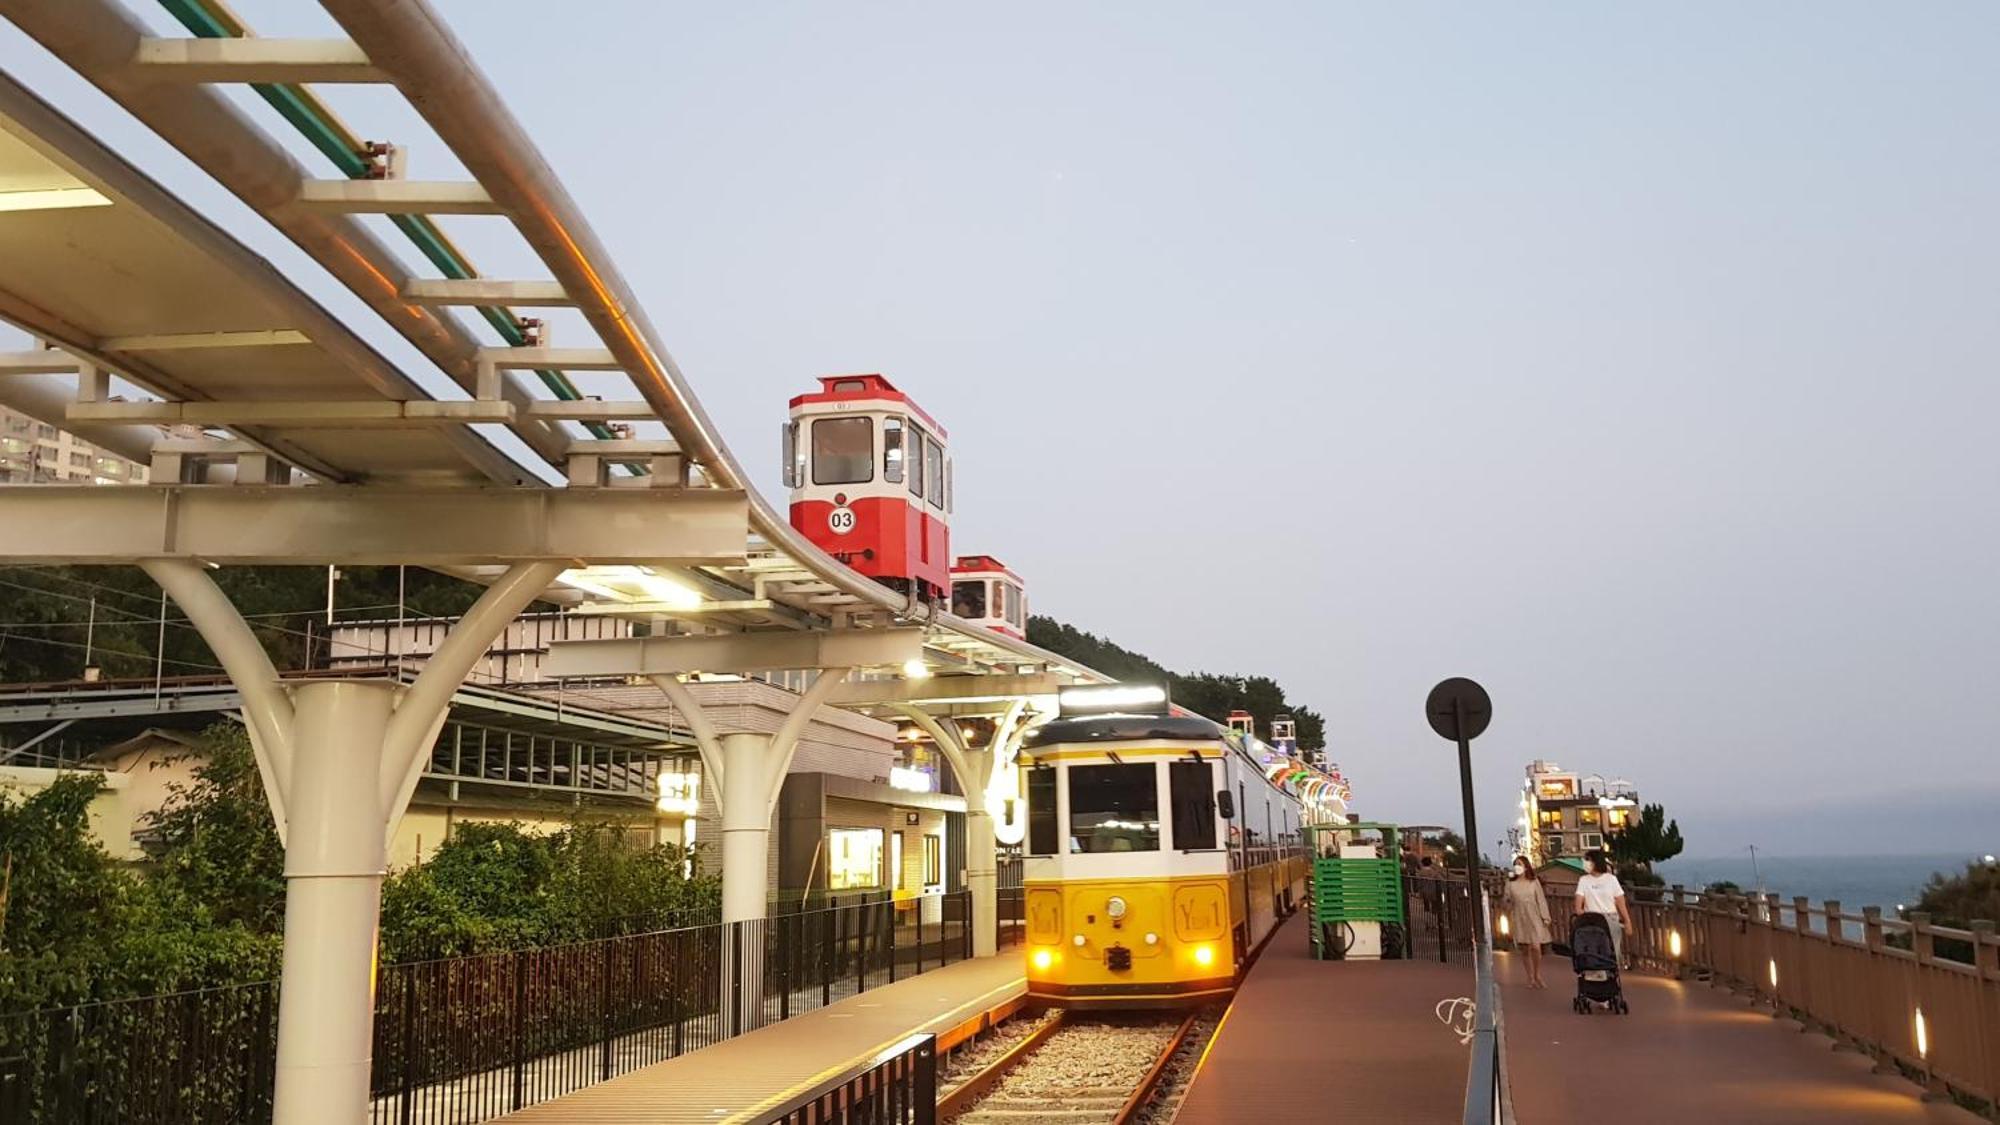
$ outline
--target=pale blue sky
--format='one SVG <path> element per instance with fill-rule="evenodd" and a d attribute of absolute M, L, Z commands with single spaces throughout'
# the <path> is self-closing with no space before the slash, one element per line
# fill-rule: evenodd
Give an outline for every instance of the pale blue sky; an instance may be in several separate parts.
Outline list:
<path fill-rule="evenodd" d="M 1374 5 L 722 5 L 456 0 L 439 4 L 582 204 L 740 456 L 777 496 L 775 438 L 785 399 L 823 372 L 884 371 L 951 427 L 959 469 L 956 547 L 999 555 L 1027 576 L 1036 607 L 1180 667 L 1269 672 L 1321 710 L 1367 814 L 1455 822 L 1455 769 L 1419 714 L 1424 691 L 1447 674 L 1480 677 L 1498 700 L 1493 730 L 1478 746 L 1485 841 L 1504 834 L 1521 765 L 1534 756 L 1634 780 L 1682 821 L 1692 852 L 1996 848 L 2000 769 L 1989 719 L 1999 620 L 1995 355 L 2000 353 L 2000 108 L 1991 61 L 2000 11 L 1988 4 Z M 0 61 L 303 277 L 337 310 L 355 307 L 228 199 L 17 33 L 0 25 Z M 433 137 L 378 91 L 329 94 L 364 136 L 408 142 L 416 176 L 453 173 Z M 526 250 L 478 219 L 453 224 L 486 273 L 532 270 Z M 239 3 L 263 34 L 325 34 L 332 26 L 309 4 Z M 1926 813 L 1883 833 L 1856 813 Z"/>

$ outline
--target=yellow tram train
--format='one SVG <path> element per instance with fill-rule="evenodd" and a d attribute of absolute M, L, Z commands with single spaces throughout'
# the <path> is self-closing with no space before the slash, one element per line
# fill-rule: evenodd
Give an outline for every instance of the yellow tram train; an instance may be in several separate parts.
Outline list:
<path fill-rule="evenodd" d="M 1305 804 L 1289 785 L 1270 779 L 1253 739 L 1197 716 L 1170 714 L 1160 688 L 1089 689 L 1088 701 L 1065 694 L 1062 714 L 1028 735 L 1020 755 L 1027 806 L 1023 875 L 1028 993 L 1033 1000 L 1064 1007 L 1115 1008 L 1169 1007 L 1196 1003 L 1231 992 L 1251 952 L 1301 900 L 1307 868 L 1299 826 L 1328 813 L 1323 806 Z"/>

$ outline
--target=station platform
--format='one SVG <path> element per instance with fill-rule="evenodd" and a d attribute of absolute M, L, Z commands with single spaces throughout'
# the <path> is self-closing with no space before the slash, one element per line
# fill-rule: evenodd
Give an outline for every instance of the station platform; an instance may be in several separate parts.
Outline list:
<path fill-rule="evenodd" d="M 510 1114 L 499 1120 L 522 1125 L 553 1125 L 557 1123 L 606 1123 L 660 1125 L 746 1122 L 913 1033 L 926 1030 L 943 1036 L 1026 994 L 1022 951 L 1015 947 L 996 956 L 960 962 L 856 995 L 822 1008 Z"/>
<path fill-rule="evenodd" d="M 1252 1121 L 1265 1125 L 1352 1120 L 1458 1125 L 1461 1120 L 1469 1051 L 1434 1012 L 1439 1001 L 1472 995 L 1474 979 L 1471 967 L 1427 961 L 1313 961 L 1310 956 L 1304 922 L 1297 915 L 1279 928 L 1239 989 L 1202 1060 L 1176 1117 L 1176 1125 L 1224 1125 Z"/>

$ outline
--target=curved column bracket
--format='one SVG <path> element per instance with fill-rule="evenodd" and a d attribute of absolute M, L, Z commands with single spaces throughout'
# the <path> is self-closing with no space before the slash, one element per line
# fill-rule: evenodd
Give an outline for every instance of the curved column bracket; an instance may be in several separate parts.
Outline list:
<path fill-rule="evenodd" d="M 179 559 L 142 560 L 139 565 L 181 609 L 218 658 L 240 694 L 245 724 L 281 843 L 286 840 L 288 829 L 286 798 L 293 771 L 293 705 L 270 658 L 241 615 L 199 563 Z"/>
<path fill-rule="evenodd" d="M 392 837 L 420 777 L 426 754 L 445 720 L 450 700 L 477 662 L 485 656 L 494 638 L 562 573 L 566 564 L 559 562 L 516 563 L 488 588 L 444 638 L 413 683 L 399 691 L 386 734 L 379 788 L 388 834 Z"/>
<path fill-rule="evenodd" d="M 676 675 L 659 674 L 648 677 L 666 697 L 685 723 L 696 742 L 707 784 L 712 787 L 719 808 L 726 779 L 723 753 L 719 735 L 700 702 Z"/>
<path fill-rule="evenodd" d="M 992 751 L 970 751 L 956 729 L 938 721 L 936 717 L 916 705 L 904 704 L 896 708 L 930 735 L 953 770 L 967 796 L 969 809 L 983 812 L 983 804 L 975 808 L 973 801 L 975 796 L 982 799 L 990 782 Z"/>
<path fill-rule="evenodd" d="M 786 718 L 774 735 L 767 751 L 773 758 L 765 801 L 767 819 L 774 811 L 799 741 L 815 714 L 831 694 L 845 679 L 850 669 L 843 667 L 824 668 L 801 696 L 798 704 Z"/>

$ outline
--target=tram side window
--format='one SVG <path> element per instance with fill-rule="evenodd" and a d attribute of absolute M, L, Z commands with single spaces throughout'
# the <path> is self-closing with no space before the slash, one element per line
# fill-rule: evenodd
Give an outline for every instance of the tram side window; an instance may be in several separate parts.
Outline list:
<path fill-rule="evenodd" d="M 925 472 L 929 481 L 928 498 L 931 505 L 940 509 L 944 508 L 944 459 L 942 446 L 926 437 L 924 448 Z"/>
<path fill-rule="evenodd" d="M 1024 608 L 1022 594 L 1019 588 L 1008 584 L 1001 584 L 1007 591 L 1005 620 L 1019 628 L 1023 623 L 1023 614 Z"/>
<path fill-rule="evenodd" d="M 1211 766 L 1205 761 L 1174 761 L 1169 764 L 1170 796 L 1173 816 L 1172 825 L 1174 847 L 1184 851 L 1214 849 L 1217 845 L 1214 799 L 1215 785 Z"/>
<path fill-rule="evenodd" d="M 987 617 L 985 585 L 985 580 L 961 580 L 953 583 L 953 614 L 971 621 Z"/>
<path fill-rule="evenodd" d="M 996 581 L 991 583 L 992 588 L 991 617 L 1005 619 L 1005 588 L 1003 584 Z"/>
<path fill-rule="evenodd" d="M 922 499 L 925 491 L 925 459 L 923 451 L 927 443 L 926 435 L 920 427 L 910 425 L 908 432 L 907 474 L 910 494 Z"/>
<path fill-rule="evenodd" d="M 868 417 L 818 418 L 812 425 L 812 481 L 818 485 L 828 485 L 864 483 L 873 479 L 873 419 Z"/>
<path fill-rule="evenodd" d="M 899 483 L 903 481 L 904 467 L 904 420 L 897 416 L 888 416 L 883 421 L 884 480 L 889 483 Z"/>
<path fill-rule="evenodd" d="M 1028 816 L 1027 833 L 1028 855 L 1051 856 L 1057 854 L 1059 832 L 1057 798 L 1057 770 L 1041 768 L 1028 770 L 1027 787 Z"/>
<path fill-rule="evenodd" d="M 1157 774 L 1155 764 L 1136 764 L 1075 766 L 1069 770 L 1070 851 L 1077 854 L 1159 850 L 1159 820 Z"/>

